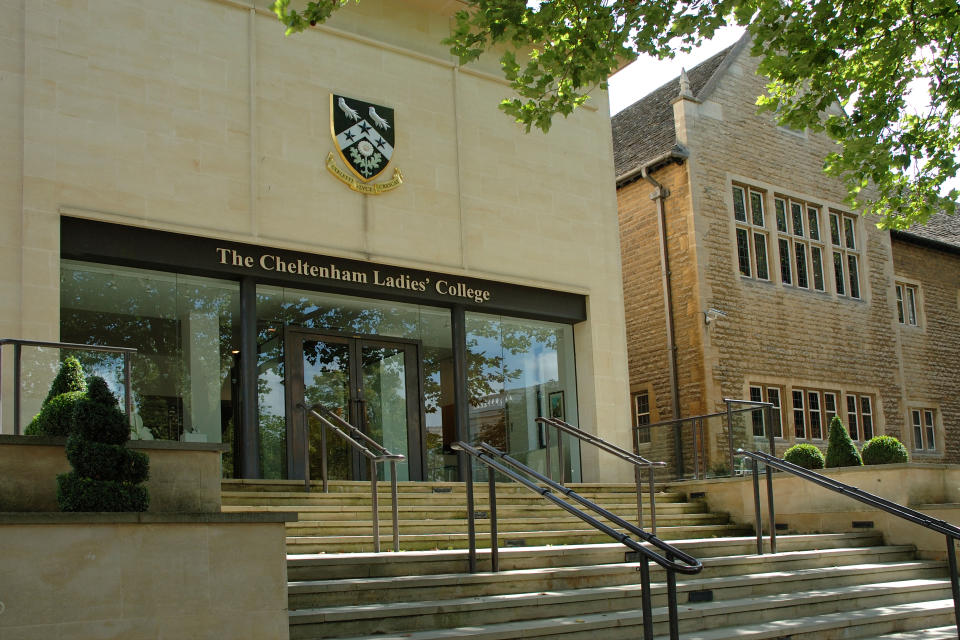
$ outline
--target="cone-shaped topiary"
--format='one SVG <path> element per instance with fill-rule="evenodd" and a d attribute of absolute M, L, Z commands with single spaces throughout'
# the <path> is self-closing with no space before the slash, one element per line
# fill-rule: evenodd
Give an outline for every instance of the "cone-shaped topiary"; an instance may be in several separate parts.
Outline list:
<path fill-rule="evenodd" d="M 820 469 L 824 468 L 824 457 L 822 453 L 816 446 L 806 443 L 801 443 L 792 446 L 785 451 L 783 458 L 786 461 L 807 469 Z"/>
<path fill-rule="evenodd" d="M 860 454 L 839 417 L 834 416 L 830 424 L 828 446 L 825 461 L 827 467 L 862 466 L 863 462 Z"/>
<path fill-rule="evenodd" d="M 149 504 L 149 496 L 146 487 L 139 485 L 149 476 L 149 460 L 145 454 L 127 449 L 124 445 L 129 437 L 129 426 L 113 395 L 102 378 L 94 377 L 90 379 L 88 391 L 77 404 L 73 417 L 73 430 L 67 441 L 66 452 L 74 470 L 58 476 L 57 498 L 62 511 L 146 511 Z"/>
<path fill-rule="evenodd" d="M 68 356 L 62 363 L 58 372 L 52 383 L 44 404 L 48 403 L 55 397 L 64 393 L 80 391 L 81 392 L 86 391 L 87 386 L 85 381 L 82 367 L 78 359 L 72 356 Z"/>
<path fill-rule="evenodd" d="M 72 423 L 72 417 L 76 404 L 83 396 L 86 390 L 86 386 L 81 365 L 77 358 L 70 356 L 63 361 L 39 412 L 24 430 L 24 435 L 41 436 L 65 436 L 69 435 Z"/>
<path fill-rule="evenodd" d="M 908 452 L 905 446 L 895 437 L 884 435 L 880 435 L 873 438 L 864 444 L 862 451 L 862 457 L 864 464 L 868 465 L 885 464 L 906 463 L 909 459 Z"/>

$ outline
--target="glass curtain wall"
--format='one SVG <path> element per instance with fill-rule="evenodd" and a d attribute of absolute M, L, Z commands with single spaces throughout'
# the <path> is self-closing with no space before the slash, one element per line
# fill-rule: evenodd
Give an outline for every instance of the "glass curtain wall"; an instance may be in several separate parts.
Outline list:
<path fill-rule="evenodd" d="M 262 285 L 257 287 L 258 396 L 262 475 L 266 478 L 286 478 L 286 412 L 283 332 L 286 326 L 298 327 L 354 336 L 380 336 L 421 342 L 424 410 L 426 419 L 425 480 L 447 480 L 456 478 L 456 456 L 448 447 L 455 440 L 451 321 L 448 309 Z M 327 362 L 318 350 L 320 360 L 312 363 L 314 381 L 328 383 L 347 375 L 342 356 Z M 409 471 L 404 463 L 398 471 L 399 479 L 409 478 Z M 331 479 L 349 471 L 330 468 Z M 383 398 L 382 411 L 391 411 L 387 398 Z M 323 380 L 317 381 L 316 372 L 323 369 Z M 317 446 L 311 433 L 311 451 Z M 335 446 L 335 436 L 327 441 L 331 447 Z M 377 375 L 385 375 L 386 368 Z"/>
<path fill-rule="evenodd" d="M 239 286 L 236 282 L 109 265 L 63 260 L 61 264 L 61 298 L 60 339 L 65 342 L 137 348 L 137 354 L 132 358 L 133 418 L 133 439 L 174 440 L 188 442 L 233 442 L 238 409 L 235 385 L 240 321 Z M 86 373 L 104 376 L 118 397 L 122 397 L 122 357 L 113 354 L 77 352 Z M 234 471 L 231 452 L 224 454 L 224 475 L 230 477 Z"/>
<path fill-rule="evenodd" d="M 555 428 L 549 435 L 551 447 L 547 449 L 547 435 L 534 418 L 551 415 L 574 425 L 578 424 L 573 333 L 573 327 L 569 325 L 468 312 L 466 319 L 470 437 L 473 442 L 486 441 L 542 473 L 546 473 L 548 454 L 553 478 L 559 479 Z M 563 434 L 564 475 L 567 482 L 580 480 L 579 442 L 573 437 Z M 486 477 L 485 468 L 475 464 L 474 473 L 477 478 Z"/>

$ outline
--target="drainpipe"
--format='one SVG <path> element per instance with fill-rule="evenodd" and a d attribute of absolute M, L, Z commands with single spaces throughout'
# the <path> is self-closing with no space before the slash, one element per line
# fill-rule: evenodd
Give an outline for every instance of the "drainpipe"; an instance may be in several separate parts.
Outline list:
<path fill-rule="evenodd" d="M 671 273 L 669 267 L 665 206 L 664 201 L 670 194 L 669 190 L 653 178 L 648 171 L 669 161 L 681 162 L 690 156 L 682 146 L 677 145 L 670 151 L 617 178 L 617 186 L 640 177 L 656 188 L 649 197 L 657 202 L 658 224 L 658 233 L 660 244 L 660 257 L 661 277 L 664 302 L 668 357 L 668 367 L 670 379 L 673 419 L 680 420 L 679 387 L 677 365 L 677 351 L 674 332 Z M 684 461 L 682 445 L 682 429 L 680 423 L 676 423 L 674 430 L 674 446 L 678 472 L 676 477 L 682 477 L 684 470 Z"/>

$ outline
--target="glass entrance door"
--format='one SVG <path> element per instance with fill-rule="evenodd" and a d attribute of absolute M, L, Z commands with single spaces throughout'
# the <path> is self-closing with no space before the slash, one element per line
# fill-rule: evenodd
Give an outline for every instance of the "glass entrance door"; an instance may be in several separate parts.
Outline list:
<path fill-rule="evenodd" d="M 302 401 L 309 407 L 319 402 L 393 452 L 405 455 L 408 461 L 397 466 L 398 480 L 422 480 L 422 406 L 418 343 L 374 337 L 343 336 L 296 328 L 287 328 L 285 336 L 286 369 L 289 373 L 287 389 L 288 443 L 288 466 L 291 478 L 303 478 L 305 460 L 309 460 L 311 479 L 321 478 L 321 424 L 312 416 L 304 423 L 302 410 L 296 406 Z M 331 479 L 368 480 L 369 471 L 365 459 L 339 436 L 327 431 L 327 475 Z M 377 473 L 381 479 L 389 479 L 389 465 L 379 464 Z"/>

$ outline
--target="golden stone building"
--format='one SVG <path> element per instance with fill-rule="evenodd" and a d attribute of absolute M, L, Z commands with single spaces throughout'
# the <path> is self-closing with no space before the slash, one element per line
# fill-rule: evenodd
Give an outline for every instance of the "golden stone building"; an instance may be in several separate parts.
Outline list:
<path fill-rule="evenodd" d="M 722 411 L 724 397 L 774 403 L 774 425 L 766 425 L 758 414 L 735 447 L 763 443 L 772 426 L 779 451 L 797 441 L 825 446 L 830 419 L 839 415 L 858 443 L 880 433 L 900 437 L 917 461 L 960 462 L 960 408 L 955 391 L 960 381 L 960 220 L 937 215 L 925 227 L 890 234 L 844 203 L 845 187 L 822 172 L 822 162 L 833 144 L 822 135 L 777 126 L 770 114 L 758 115 L 754 100 L 764 89 L 745 38 L 617 114 L 613 119 L 631 387 L 635 425 Z M 716 468 L 726 464 L 729 440 L 721 420 L 713 420 L 700 450 Z M 673 459 L 672 426 L 643 432 L 641 448 L 655 458 Z M 692 438 L 683 427 L 688 473 Z"/>

